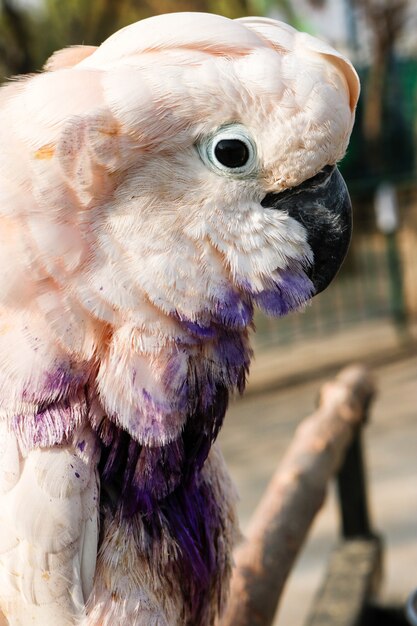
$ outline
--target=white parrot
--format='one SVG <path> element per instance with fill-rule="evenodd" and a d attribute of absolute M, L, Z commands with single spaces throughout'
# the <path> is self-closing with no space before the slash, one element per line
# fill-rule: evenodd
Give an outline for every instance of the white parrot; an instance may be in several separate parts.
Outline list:
<path fill-rule="evenodd" d="M 344 258 L 350 235 L 350 201 L 336 164 L 346 151 L 359 90 L 357 75 L 349 62 L 325 44 L 282 23 L 265 18 L 228 19 L 210 14 L 184 13 L 154 17 L 123 28 L 98 47 L 81 46 L 57 52 L 46 65 L 45 72 L 13 81 L 0 90 L 0 387 L 0 623 L 15 626 L 213 626 L 225 603 L 236 531 L 235 495 L 219 452 L 213 444 L 222 422 L 230 393 L 243 390 L 251 356 L 249 340 L 254 305 L 277 317 L 299 307 L 329 283 Z"/>

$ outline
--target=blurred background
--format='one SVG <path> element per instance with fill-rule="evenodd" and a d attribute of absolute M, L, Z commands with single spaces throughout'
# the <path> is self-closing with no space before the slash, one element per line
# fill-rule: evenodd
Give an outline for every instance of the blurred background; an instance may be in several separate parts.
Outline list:
<path fill-rule="evenodd" d="M 124 24 L 155 14 L 176 11 L 208 11 L 232 17 L 258 14 L 277 18 L 324 39 L 351 58 L 361 78 L 362 92 L 349 151 L 340 166 L 351 193 L 354 212 L 354 235 L 348 256 L 335 282 L 304 311 L 276 321 L 260 316 L 256 320 L 255 357 L 246 398 L 232 405 L 220 441 L 241 495 L 240 514 L 243 529 L 300 420 L 313 410 L 320 384 L 344 364 L 360 360 L 373 366 L 380 390 L 367 436 L 367 456 L 371 503 L 375 524 L 385 537 L 387 547 L 384 595 L 390 600 L 402 602 L 417 580 L 417 495 L 415 466 L 417 394 L 417 159 L 417 0 L 0 0 L 0 81 L 9 76 L 39 70 L 52 51 L 74 43 L 97 44 Z M 338 519 L 332 492 L 292 577 L 277 620 L 277 626 L 302 626 L 321 577 L 331 547 L 337 539 Z"/>

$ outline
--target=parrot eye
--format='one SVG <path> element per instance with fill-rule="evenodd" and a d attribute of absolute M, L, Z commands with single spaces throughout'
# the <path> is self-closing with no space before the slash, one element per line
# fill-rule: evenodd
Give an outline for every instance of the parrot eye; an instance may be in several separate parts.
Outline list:
<path fill-rule="evenodd" d="M 246 143 L 238 139 L 222 139 L 214 146 L 214 155 L 218 162 L 228 168 L 239 168 L 245 165 L 249 159 L 250 153 Z"/>
<path fill-rule="evenodd" d="M 201 142 L 197 147 L 203 162 L 218 173 L 231 176 L 235 175 L 242 176 L 250 174 L 256 170 L 257 162 L 256 148 L 254 142 L 244 127 L 238 124 L 234 124 L 223 128 Z"/>

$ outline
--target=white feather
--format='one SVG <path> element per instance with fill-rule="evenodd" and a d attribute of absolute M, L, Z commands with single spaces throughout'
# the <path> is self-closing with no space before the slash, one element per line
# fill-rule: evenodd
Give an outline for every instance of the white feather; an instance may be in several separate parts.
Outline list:
<path fill-rule="evenodd" d="M 83 613 L 85 603 L 92 588 L 98 537 L 98 492 L 96 470 L 97 459 L 95 438 L 87 428 L 78 433 L 83 442 L 83 452 L 76 446 L 61 446 L 54 449 L 36 449 L 24 455 L 18 452 L 14 435 L 6 432 L 2 423 L 2 439 L 3 443 L 0 460 L 3 476 L 12 476 L 7 489 L 0 494 L 0 528 L 1 532 L 0 549 L 0 572 L 1 606 L 11 625 L 41 624 L 48 626 L 72 624 L 75 616 Z"/>

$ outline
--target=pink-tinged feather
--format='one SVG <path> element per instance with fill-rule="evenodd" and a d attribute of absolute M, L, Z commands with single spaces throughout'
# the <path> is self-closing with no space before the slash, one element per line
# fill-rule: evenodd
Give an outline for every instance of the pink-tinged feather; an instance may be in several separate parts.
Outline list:
<path fill-rule="evenodd" d="M 44 66 L 44 70 L 49 71 L 55 71 L 61 69 L 72 67 L 91 55 L 98 48 L 95 46 L 89 46 L 81 45 L 79 46 L 73 46 L 54 52 L 52 56 L 47 61 Z"/>

